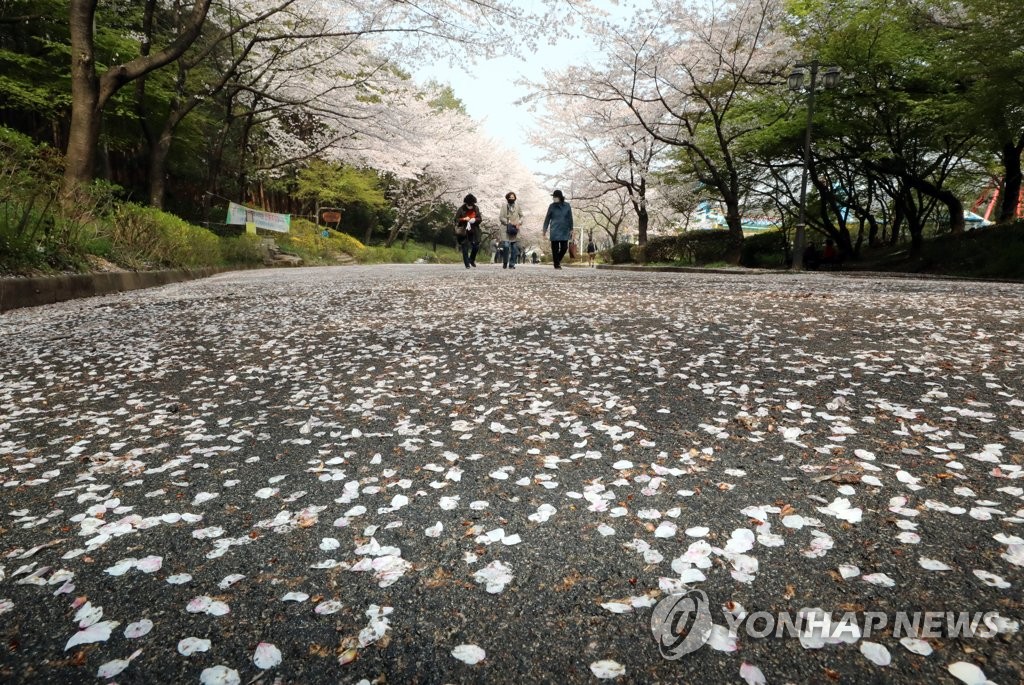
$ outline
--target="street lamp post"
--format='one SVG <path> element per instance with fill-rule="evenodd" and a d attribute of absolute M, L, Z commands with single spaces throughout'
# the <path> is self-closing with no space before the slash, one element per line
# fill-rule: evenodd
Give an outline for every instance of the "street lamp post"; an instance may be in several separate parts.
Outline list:
<path fill-rule="evenodd" d="M 805 68 L 810 74 L 810 80 L 807 90 L 807 119 L 804 149 L 804 161 L 802 170 L 798 221 L 795 227 L 794 248 L 792 262 L 794 270 L 802 270 L 806 221 L 806 196 L 808 175 L 811 157 L 812 129 L 815 95 L 818 73 L 822 67 L 816 58 L 808 64 L 797 64 L 788 78 L 789 90 L 798 91 L 803 87 Z M 837 83 L 842 70 L 837 66 L 827 66 L 822 73 L 824 88 L 833 88 Z"/>

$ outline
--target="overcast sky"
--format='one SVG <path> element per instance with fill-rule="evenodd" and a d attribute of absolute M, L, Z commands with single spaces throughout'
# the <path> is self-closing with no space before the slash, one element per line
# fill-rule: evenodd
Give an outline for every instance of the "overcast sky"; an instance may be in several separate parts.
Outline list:
<path fill-rule="evenodd" d="M 537 81 L 542 79 L 544 69 L 556 69 L 585 62 L 589 57 L 591 61 L 600 61 L 600 49 L 592 39 L 579 38 L 565 39 L 553 46 L 543 43 L 535 54 L 517 58 L 506 57 L 479 61 L 475 66 L 468 63 L 454 67 L 443 64 L 436 64 L 416 70 L 415 75 L 420 82 L 431 80 L 450 84 L 473 118 L 483 123 L 487 134 L 517 151 L 527 167 L 539 173 L 555 173 L 555 169 L 541 162 L 542 151 L 529 146 L 527 130 L 533 126 L 533 115 L 525 105 L 516 105 L 515 101 L 528 93 L 514 83 L 521 78 Z M 629 11 L 626 2 L 617 3 L 613 0 L 599 0 L 598 4 L 606 7 L 614 19 L 623 20 Z M 523 5 L 528 6 L 538 4 L 528 0 Z"/>

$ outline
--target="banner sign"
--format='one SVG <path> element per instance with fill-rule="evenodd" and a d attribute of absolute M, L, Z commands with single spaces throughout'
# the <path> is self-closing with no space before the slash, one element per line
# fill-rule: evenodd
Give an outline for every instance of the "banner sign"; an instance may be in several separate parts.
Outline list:
<path fill-rule="evenodd" d="M 251 209 L 229 201 L 227 220 L 226 224 L 240 225 L 254 224 L 256 228 L 260 228 L 277 232 L 288 233 L 290 229 L 290 214 L 280 214 Z"/>

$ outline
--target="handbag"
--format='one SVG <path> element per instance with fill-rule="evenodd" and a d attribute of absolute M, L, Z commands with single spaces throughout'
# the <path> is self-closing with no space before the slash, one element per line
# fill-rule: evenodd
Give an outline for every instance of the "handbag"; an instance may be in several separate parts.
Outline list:
<path fill-rule="evenodd" d="M 506 233 L 508 238 L 512 239 L 516 238 L 519 232 L 519 228 L 511 224 L 506 224 Z"/>
<path fill-rule="evenodd" d="M 576 259 L 577 255 L 577 251 L 575 242 L 569 242 L 569 255 L 571 259 Z"/>

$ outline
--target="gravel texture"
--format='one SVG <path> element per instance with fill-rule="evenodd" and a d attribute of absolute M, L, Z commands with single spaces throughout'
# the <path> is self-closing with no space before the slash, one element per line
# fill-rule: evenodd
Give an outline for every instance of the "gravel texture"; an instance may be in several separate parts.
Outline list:
<path fill-rule="evenodd" d="M 644 682 L 895 683 L 1022 682 L 1021 635 L 1024 538 L 1024 285 L 853 278 L 820 274 L 745 276 L 625 272 L 528 266 L 509 272 L 489 264 L 467 272 L 460 265 L 326 268 L 224 274 L 206 280 L 7 313 L 0 326 L 0 682 L 240 683 L 403 682 Z M 882 630 L 822 642 L 812 635 L 754 638 L 741 622 L 734 638 L 718 627 L 707 645 L 678 659 L 662 658 L 650 624 L 656 602 L 692 589 L 705 592 L 714 623 L 726 627 L 723 604 L 735 613 L 883 612 L 891 622 Z M 898 612 L 987 612 L 992 629 L 972 636 L 940 634 L 901 642 L 891 623 Z"/>

